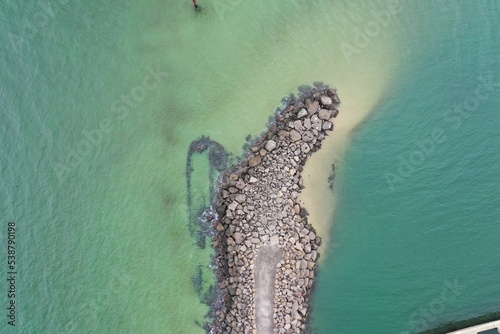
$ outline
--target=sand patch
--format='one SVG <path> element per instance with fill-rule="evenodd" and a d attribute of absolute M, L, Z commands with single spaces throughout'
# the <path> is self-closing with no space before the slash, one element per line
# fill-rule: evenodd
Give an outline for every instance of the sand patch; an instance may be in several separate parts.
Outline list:
<path fill-rule="evenodd" d="M 336 193 L 329 190 L 328 178 L 331 172 L 331 165 L 335 164 L 337 172 L 342 172 L 343 166 L 342 162 L 353 132 L 363 123 L 378 104 L 385 94 L 386 85 L 380 82 L 377 83 L 375 79 L 369 80 L 359 72 L 347 82 L 338 86 L 338 92 L 341 103 L 339 107 L 340 113 L 338 117 L 333 120 L 335 128 L 324 141 L 321 149 L 309 158 L 302 173 L 305 188 L 300 194 L 298 200 L 309 212 L 309 221 L 316 230 L 317 234 L 323 239 L 323 243 L 319 250 L 322 255 L 321 261 L 325 260 L 327 253 L 327 246 L 330 241 L 330 233 L 333 219 L 338 200 Z"/>

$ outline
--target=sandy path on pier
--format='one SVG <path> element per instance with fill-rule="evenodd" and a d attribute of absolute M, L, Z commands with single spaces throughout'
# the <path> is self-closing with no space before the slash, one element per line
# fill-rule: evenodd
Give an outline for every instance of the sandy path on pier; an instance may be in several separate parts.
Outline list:
<path fill-rule="evenodd" d="M 256 321 L 257 334 L 272 334 L 274 329 L 274 322 L 273 318 L 274 308 L 274 299 L 276 272 L 277 265 L 283 257 L 283 251 L 277 246 L 265 245 L 258 252 L 254 263 L 255 267 L 255 299 Z"/>

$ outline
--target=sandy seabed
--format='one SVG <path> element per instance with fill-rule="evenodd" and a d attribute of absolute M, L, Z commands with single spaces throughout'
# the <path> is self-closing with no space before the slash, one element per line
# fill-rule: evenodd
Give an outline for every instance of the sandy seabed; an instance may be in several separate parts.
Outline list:
<path fill-rule="evenodd" d="M 338 108 L 340 113 L 335 122 L 335 128 L 324 141 L 321 149 L 309 158 L 302 173 L 304 188 L 299 195 L 298 200 L 309 212 L 309 221 L 323 241 L 318 252 L 322 255 L 320 262 L 324 261 L 328 254 L 328 245 L 330 244 L 331 230 L 338 201 L 338 194 L 329 189 L 328 179 L 332 171 L 331 164 L 335 165 L 337 173 L 342 173 L 343 165 L 343 159 L 353 134 L 377 106 L 384 96 L 385 86 L 380 84 L 376 85 L 374 80 L 369 80 L 360 74 L 358 77 L 352 77 L 350 81 L 344 85 L 337 86 L 341 103 Z"/>

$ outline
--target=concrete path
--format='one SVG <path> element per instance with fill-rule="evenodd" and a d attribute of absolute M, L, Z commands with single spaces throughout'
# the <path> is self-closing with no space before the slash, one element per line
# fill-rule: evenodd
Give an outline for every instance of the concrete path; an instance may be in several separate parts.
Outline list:
<path fill-rule="evenodd" d="M 256 292 L 255 301 L 257 334 L 272 334 L 274 329 L 273 313 L 274 311 L 274 296 L 276 272 L 276 267 L 283 257 L 283 251 L 277 246 L 266 245 L 259 249 L 254 263 L 255 273 L 255 286 Z"/>
<path fill-rule="evenodd" d="M 447 334 L 475 334 L 483 332 L 488 330 L 495 329 L 500 333 L 500 320 L 496 320 L 498 321 L 494 321 L 471 327 L 456 331 L 450 332 Z"/>

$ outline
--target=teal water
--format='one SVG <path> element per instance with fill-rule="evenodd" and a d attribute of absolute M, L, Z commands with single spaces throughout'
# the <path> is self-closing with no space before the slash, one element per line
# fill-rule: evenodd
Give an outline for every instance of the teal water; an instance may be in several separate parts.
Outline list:
<path fill-rule="evenodd" d="M 442 113 L 477 87 L 477 76 L 491 74 L 495 82 L 500 81 L 498 61 L 499 2 L 432 1 L 429 5 L 404 1 L 388 23 L 349 59 L 338 45 L 353 43 L 353 32 L 374 20 L 372 12 L 389 8 L 388 1 L 345 1 L 237 2 L 219 1 L 202 3 L 203 13 L 194 14 L 189 1 L 114 1 L 110 2 L 53 0 L 0 3 L 0 93 L 3 103 L 1 117 L 0 241 L 5 244 L 7 221 L 17 222 L 17 325 L 14 329 L 2 320 L 0 333 L 199 333 L 208 307 L 200 301 L 200 288 L 194 284 L 202 267 L 202 296 L 213 282 L 209 268 L 211 249 L 201 249 L 189 231 L 185 166 L 190 141 L 207 134 L 231 152 L 238 155 L 247 135 L 258 135 L 281 99 L 302 84 L 323 80 L 362 100 L 379 101 L 373 117 L 357 131 L 339 174 L 336 189 L 340 201 L 332 233 L 332 248 L 320 273 L 313 325 L 319 333 L 355 333 L 369 329 L 382 333 L 409 331 L 409 315 L 428 304 L 445 287 L 445 280 L 455 278 L 468 288 L 427 326 L 494 310 L 499 288 L 492 284 L 499 259 L 495 226 L 498 207 L 496 142 L 498 138 L 498 90 L 482 102 L 456 132 Z M 415 147 L 413 143 L 426 137 L 433 127 L 443 127 L 449 139 L 392 193 L 383 174 L 398 170 L 398 156 Z M 196 157 L 195 187 L 201 189 L 196 200 L 204 203 L 208 180 L 203 180 L 204 164 L 202 157 Z M 7 305 L 7 283 L 3 279 L 0 288 L 2 308 Z M 6 250 L 2 247 L 0 255 L 5 264 Z"/>
<path fill-rule="evenodd" d="M 500 162 L 498 152 L 500 117 L 498 113 L 500 101 L 499 16 L 499 2 L 448 2 L 451 7 L 438 13 L 428 8 L 420 8 L 428 35 L 418 30 L 408 34 L 405 44 L 427 44 L 425 48 L 407 55 L 412 65 L 403 70 L 387 97 L 361 129 L 355 135 L 338 178 L 339 209 L 335 217 L 329 258 L 321 269 L 314 302 L 314 325 L 317 333 L 415 333 L 458 320 L 464 320 L 498 310 L 500 287 L 496 284 L 500 262 L 499 232 L 500 194 L 497 181 L 500 174 Z M 438 131 L 440 140 L 429 143 L 434 131 Z M 401 162 L 400 157 L 406 161 L 413 161 L 411 170 Z M 487 90 L 480 78 L 493 83 Z M 432 31 L 434 41 L 425 43 Z"/>

